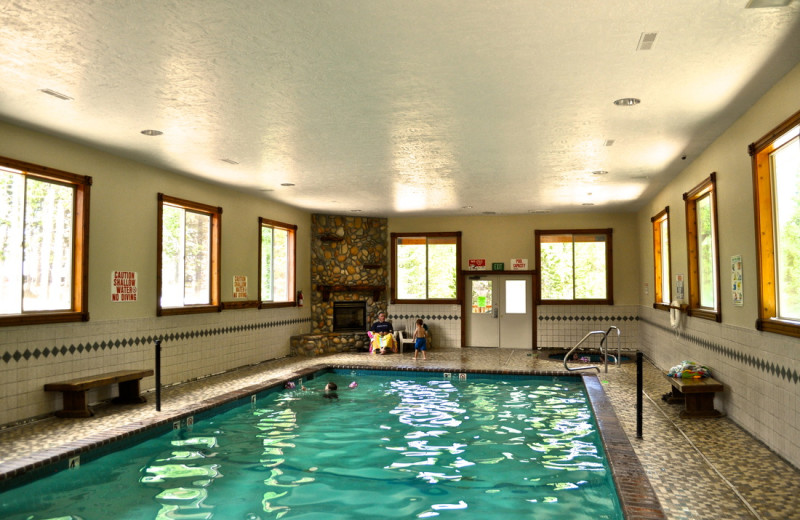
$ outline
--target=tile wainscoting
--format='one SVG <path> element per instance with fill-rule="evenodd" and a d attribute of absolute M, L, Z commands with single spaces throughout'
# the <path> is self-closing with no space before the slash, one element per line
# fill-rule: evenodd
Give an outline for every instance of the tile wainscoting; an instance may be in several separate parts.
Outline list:
<path fill-rule="evenodd" d="M 310 317 L 307 309 L 285 308 L 266 312 L 250 309 L 197 315 L 46 325 L 31 327 L 9 327 L 0 330 L 0 426 L 46 415 L 61 408 L 61 394 L 42 390 L 46 383 L 111 371 L 155 367 L 155 339 L 162 339 L 161 365 L 162 385 L 170 385 L 200 378 L 271 359 L 286 357 L 289 353 L 289 337 L 309 331 Z M 114 397 L 114 386 L 89 391 L 90 404 Z M 142 380 L 142 391 L 154 388 L 154 376 Z"/>

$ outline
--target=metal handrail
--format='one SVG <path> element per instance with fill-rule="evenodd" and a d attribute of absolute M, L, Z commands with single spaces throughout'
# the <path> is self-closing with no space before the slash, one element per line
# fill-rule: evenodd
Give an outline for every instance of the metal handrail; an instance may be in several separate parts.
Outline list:
<path fill-rule="evenodd" d="M 621 345 L 620 336 L 621 332 L 620 329 L 615 326 L 611 326 L 604 334 L 603 338 L 601 340 L 601 352 L 604 357 L 604 369 L 607 374 L 608 368 L 608 357 L 613 357 L 615 366 L 619 367 L 621 362 Z M 617 334 L 617 355 L 608 354 L 608 346 L 606 342 L 608 336 L 612 330 L 616 330 Z"/>
<path fill-rule="evenodd" d="M 598 334 L 605 336 L 608 332 L 600 331 L 592 331 L 588 333 L 565 355 L 563 363 L 566 370 L 571 371 L 595 369 L 600 373 L 600 368 L 594 365 L 588 366 L 571 368 L 567 365 L 567 361 L 574 351 L 587 340 L 590 336 Z"/>

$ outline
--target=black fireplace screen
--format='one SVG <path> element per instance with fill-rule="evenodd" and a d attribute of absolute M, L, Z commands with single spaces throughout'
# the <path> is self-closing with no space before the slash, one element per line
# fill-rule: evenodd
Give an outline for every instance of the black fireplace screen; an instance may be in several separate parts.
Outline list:
<path fill-rule="evenodd" d="M 333 332 L 348 331 L 367 331 L 366 318 L 366 301 L 340 301 L 338 302 L 333 302 Z"/>

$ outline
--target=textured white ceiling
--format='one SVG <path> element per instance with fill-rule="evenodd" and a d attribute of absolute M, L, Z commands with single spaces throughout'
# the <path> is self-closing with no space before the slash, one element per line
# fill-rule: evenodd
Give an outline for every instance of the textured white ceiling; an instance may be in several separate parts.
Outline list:
<path fill-rule="evenodd" d="M 517 214 L 538 211 L 633 211 L 668 181 L 703 150 L 772 85 L 800 61 L 800 0 L 782 8 L 745 9 L 746 0 L 325 0 L 0 0 L 0 119 L 43 130 L 169 170 L 230 185 L 312 211 L 382 216 L 405 215 Z M 658 33 L 652 50 L 636 51 L 641 34 Z M 639 106 L 619 108 L 611 102 L 624 96 L 641 98 Z M 66 102 L 39 91 L 48 88 L 72 97 Z M 144 128 L 164 131 L 160 137 L 143 136 Z"/>

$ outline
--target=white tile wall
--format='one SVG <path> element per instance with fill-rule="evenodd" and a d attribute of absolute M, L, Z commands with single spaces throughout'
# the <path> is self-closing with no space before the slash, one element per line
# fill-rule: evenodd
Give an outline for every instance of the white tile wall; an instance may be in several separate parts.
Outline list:
<path fill-rule="evenodd" d="M 432 345 L 433 349 L 446 348 L 461 348 L 461 313 L 458 305 L 415 305 L 405 304 L 403 305 L 389 305 L 388 309 L 389 319 L 394 323 L 402 323 L 408 326 L 418 318 L 422 318 L 429 328 L 432 338 Z"/>
<path fill-rule="evenodd" d="M 666 370 L 684 360 L 691 360 L 709 366 L 713 377 L 724 384 L 725 391 L 716 395 L 714 406 L 794 465 L 800 467 L 800 343 L 800 339 L 771 334 L 694 318 L 684 318 L 684 324 L 676 331 L 670 328 L 668 313 L 647 307 L 640 307 L 640 331 L 641 349 L 658 367 Z"/>
<path fill-rule="evenodd" d="M 576 345 L 588 332 L 597 330 L 606 331 L 612 326 L 616 326 L 620 331 L 619 339 L 621 349 L 638 349 L 638 306 L 545 305 L 537 306 L 537 344 L 540 349 L 553 348 L 568 349 Z M 583 346 L 590 347 L 599 347 L 600 335 L 587 339 Z M 617 337 L 615 334 L 609 341 L 612 348 L 616 348 Z"/>
<path fill-rule="evenodd" d="M 5 327 L 0 334 L 0 356 L 8 360 L 0 359 L 0 426 L 47 414 L 61 408 L 61 393 L 45 392 L 42 387 L 47 383 L 116 370 L 135 368 L 153 368 L 155 363 L 155 345 L 152 338 L 162 337 L 162 385 L 169 385 L 288 355 L 290 336 L 310 332 L 309 309 L 286 308 L 263 311 L 252 309 L 209 314 L 28 327 Z M 140 342 L 112 347 L 61 353 L 60 349 L 139 338 Z M 116 388 L 107 387 L 90 391 L 88 395 L 90 403 L 113 397 Z M 142 391 L 152 389 L 155 383 L 154 376 L 142 380 Z M 27 351 L 30 357 L 15 360 L 13 356 Z M 169 334 L 184 335 L 169 339 Z M 32 355 L 38 350 L 39 356 Z"/>

